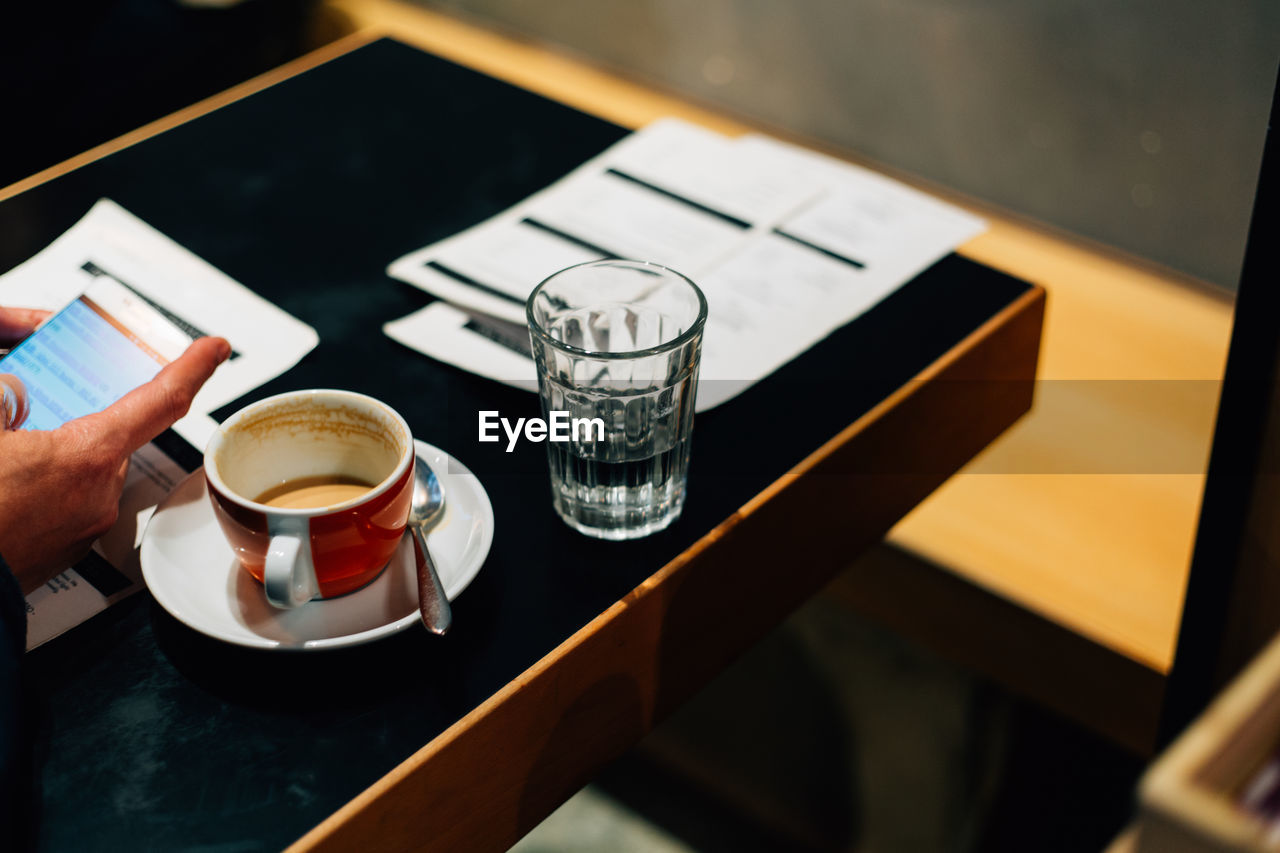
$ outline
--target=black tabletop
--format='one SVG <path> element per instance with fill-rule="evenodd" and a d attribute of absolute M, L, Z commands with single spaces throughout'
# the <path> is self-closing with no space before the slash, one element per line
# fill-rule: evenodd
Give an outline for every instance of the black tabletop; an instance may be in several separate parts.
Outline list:
<path fill-rule="evenodd" d="M 536 397 L 459 371 L 402 347 L 381 334 L 381 326 L 430 302 L 430 296 L 384 275 L 387 262 L 511 206 L 625 135 L 624 129 L 386 39 L 0 203 L 0 271 L 32 255 L 76 221 L 100 196 L 109 198 L 316 329 L 322 342 L 298 366 L 220 412 L 218 417 L 267 394 L 307 387 L 347 387 L 381 398 L 403 413 L 417 436 L 445 448 L 479 474 L 493 502 L 497 526 L 492 550 L 477 579 L 455 603 L 455 627 L 443 640 L 416 629 L 360 648 L 319 653 L 268 653 L 223 645 L 179 624 L 143 592 L 28 655 L 40 704 L 41 847 L 50 850 L 277 850 L 302 834 L 476 706 L 703 535 L 754 495 L 1028 289 L 1026 284 L 952 255 L 737 399 L 696 419 L 687 509 L 671 529 L 635 543 L 602 543 L 574 534 L 553 515 L 542 447 L 524 441 L 513 454 L 475 440 L 476 411 L 495 408 L 512 417 L 539 414 Z M 199 464 L 193 450 L 180 462 Z"/>

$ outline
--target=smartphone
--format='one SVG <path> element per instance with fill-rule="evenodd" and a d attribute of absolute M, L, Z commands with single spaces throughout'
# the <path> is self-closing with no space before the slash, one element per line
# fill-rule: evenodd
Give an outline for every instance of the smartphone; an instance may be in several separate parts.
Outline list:
<path fill-rule="evenodd" d="M 166 364 L 180 356 L 198 335 L 177 325 L 139 293 L 107 275 L 98 275 L 78 298 L 48 320 L 0 360 L 0 372 L 16 375 L 28 389 L 29 413 L 23 429 L 41 430 L 54 429 L 67 421 L 105 409 L 128 392 L 152 379 Z"/>

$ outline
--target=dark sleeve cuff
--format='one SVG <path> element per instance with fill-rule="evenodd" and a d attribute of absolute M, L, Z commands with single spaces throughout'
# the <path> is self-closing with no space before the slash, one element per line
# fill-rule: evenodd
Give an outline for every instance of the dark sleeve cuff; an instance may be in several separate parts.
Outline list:
<path fill-rule="evenodd" d="M 0 557 L 0 849 L 24 850 L 28 848 L 33 838 L 34 768 L 25 690 L 24 665 L 26 627 L 26 602 L 16 578 Z"/>
<path fill-rule="evenodd" d="M 26 602 L 16 579 L 0 554 L 0 643 L 6 652 L 11 648 L 16 648 L 19 656 L 25 651 L 26 639 Z"/>

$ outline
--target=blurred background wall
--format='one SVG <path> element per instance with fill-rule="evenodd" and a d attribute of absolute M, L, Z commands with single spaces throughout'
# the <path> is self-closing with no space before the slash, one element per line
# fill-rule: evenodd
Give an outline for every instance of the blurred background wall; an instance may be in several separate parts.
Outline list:
<path fill-rule="evenodd" d="M 1275 0 L 1129 0 L 638 0 L 419 0 L 567 48 L 605 65 L 717 104 L 755 120 L 831 143 L 879 162 L 1231 289 L 1237 282 L 1280 47 L 1280 3 Z"/>
<path fill-rule="evenodd" d="M 752 120 L 839 147 L 887 168 L 923 178 L 1230 289 L 1236 287 L 1280 46 L 1280 3 L 1275 0 L 769 0 L 415 0 L 563 48 L 635 77 L 702 99 Z M 0 37 L 0 108 L 17 131 L 0 138 L 0 186 L 280 63 L 323 40 L 310 23 L 316 0 L 243 0 L 226 9 L 212 0 L 76 0 L 69 11 L 61 4 L 19 4 Z"/>

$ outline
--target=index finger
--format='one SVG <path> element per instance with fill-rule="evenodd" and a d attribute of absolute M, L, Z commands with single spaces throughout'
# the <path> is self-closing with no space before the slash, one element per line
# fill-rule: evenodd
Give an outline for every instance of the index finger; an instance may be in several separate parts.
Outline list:
<path fill-rule="evenodd" d="M 195 395 L 216 369 L 230 355 L 230 344 L 223 338 L 205 337 L 197 340 L 178 358 L 163 368 L 155 378 L 134 390 L 103 411 L 80 419 L 82 426 L 102 431 L 124 445 L 125 453 L 131 453 L 154 438 L 186 414 Z"/>
<path fill-rule="evenodd" d="M 33 331 L 36 326 L 50 316 L 50 312 L 38 309 L 10 308 L 0 307 L 0 345 L 7 346 L 16 343 Z"/>

